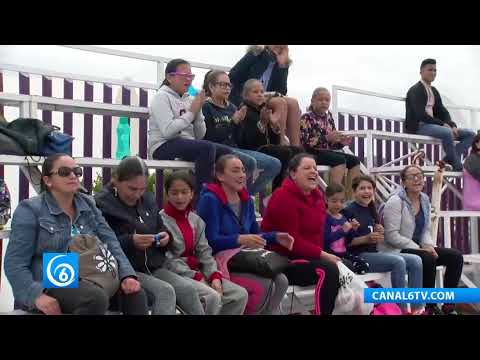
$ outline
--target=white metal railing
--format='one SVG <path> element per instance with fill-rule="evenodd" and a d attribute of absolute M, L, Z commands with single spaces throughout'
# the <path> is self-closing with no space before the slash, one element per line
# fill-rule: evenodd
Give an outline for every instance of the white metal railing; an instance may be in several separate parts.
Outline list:
<path fill-rule="evenodd" d="M 163 57 L 144 54 L 133 52 L 105 48 L 97 46 L 85 45 L 58 45 L 63 47 L 102 54 L 134 59 L 155 62 L 157 65 L 157 75 L 154 89 L 158 89 L 161 85 L 164 79 L 164 72 L 165 64 L 172 60 L 169 58 Z M 189 61 L 192 67 L 211 70 L 220 70 L 228 72 L 230 69 L 229 67 L 199 62 L 195 62 Z"/>
<path fill-rule="evenodd" d="M 21 117 L 36 117 L 36 110 L 43 110 L 101 115 L 120 116 L 127 116 L 133 118 L 139 118 L 144 119 L 148 118 L 149 114 L 148 108 L 142 107 L 114 104 L 101 103 L 88 101 L 64 99 L 58 98 L 30 95 L 23 95 L 7 93 L 0 93 L 0 104 L 5 106 L 18 107 L 20 110 Z"/>
<path fill-rule="evenodd" d="M 359 89 L 344 86 L 334 85 L 332 87 L 332 112 L 337 122 L 339 113 L 345 113 L 354 114 L 362 116 L 368 116 L 374 118 L 385 118 L 385 115 L 365 112 L 354 109 L 345 108 L 339 105 L 339 92 L 344 92 L 369 96 L 376 98 L 396 101 L 405 102 L 406 98 L 392 95 L 385 94 Z M 445 104 L 446 109 L 456 110 L 469 111 L 470 117 L 468 127 L 473 128 L 473 124 L 477 124 L 477 117 L 480 112 L 480 107 L 475 107 L 463 105 Z M 388 116 L 388 119 L 402 122 L 406 120 L 403 117 Z"/>
<path fill-rule="evenodd" d="M 150 83 L 132 81 L 84 75 L 72 73 L 67 73 L 10 64 L 4 63 L 0 63 L 0 70 L 29 74 L 42 75 L 48 77 L 53 77 L 71 80 L 77 80 L 81 81 L 102 83 L 112 85 L 118 85 L 130 88 L 138 88 L 155 90 L 159 89 L 164 79 L 164 71 L 165 65 L 172 59 L 164 57 L 148 55 L 139 53 L 112 49 L 105 48 L 97 46 L 83 45 L 58 45 L 56 46 L 101 54 L 152 62 L 156 63 L 156 77 L 154 81 Z M 192 67 L 201 69 L 229 71 L 229 67 L 206 63 L 189 61 Z"/>

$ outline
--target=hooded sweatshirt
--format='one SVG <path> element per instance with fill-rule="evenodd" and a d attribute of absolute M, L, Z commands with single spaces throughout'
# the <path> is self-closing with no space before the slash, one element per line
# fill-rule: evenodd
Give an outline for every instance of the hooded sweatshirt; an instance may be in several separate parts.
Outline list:
<path fill-rule="evenodd" d="M 422 211 L 420 216 L 423 216 L 423 227 L 420 234 L 418 243 L 412 239 L 416 229 L 415 216 L 412 204 L 403 187 L 399 192 L 393 194 L 386 203 L 383 211 L 385 234 L 385 242 L 378 245 L 378 250 L 388 252 L 399 252 L 403 249 L 418 249 L 422 245 L 435 245 L 431 236 L 431 218 L 430 213 L 431 209 L 429 197 L 424 193 L 420 193 L 420 203 Z"/>
<path fill-rule="evenodd" d="M 190 109 L 193 99 L 187 92 L 181 96 L 168 86 L 164 85 L 158 91 L 152 100 L 150 107 L 150 112 L 148 138 L 148 150 L 149 158 L 153 158 L 153 153 L 162 145 L 169 140 L 177 138 L 192 139 L 190 140 L 201 139 L 205 136 L 206 128 L 203 115 L 201 110 L 195 117 Z"/>
<path fill-rule="evenodd" d="M 215 253 L 229 249 L 234 249 L 240 247 L 238 240 L 239 235 L 244 234 L 258 234 L 270 245 L 276 242 L 276 232 L 261 233 L 255 216 L 254 203 L 244 188 L 239 194 L 241 202 L 241 216 L 238 218 L 230 206 L 229 206 L 226 194 L 222 187 L 217 184 L 208 184 L 201 192 L 199 201 L 197 207 L 197 213 L 206 222 L 206 236 L 210 245 Z"/>
<path fill-rule="evenodd" d="M 304 194 L 294 181 L 287 177 L 283 182 L 281 187 L 276 190 L 271 197 L 262 222 L 262 230 L 267 231 L 280 231 L 289 233 L 294 239 L 293 249 L 291 251 L 281 246 L 277 245 L 271 246 L 273 250 L 294 259 L 303 259 L 310 260 L 319 258 L 323 250 L 324 238 L 324 231 L 326 212 L 325 198 L 319 189 L 315 189 L 308 195 Z"/>
<path fill-rule="evenodd" d="M 165 247 L 158 247 L 154 244 L 146 250 L 139 250 L 134 246 L 133 237 L 134 234 L 156 234 L 167 230 L 162 221 L 156 202 L 155 197 L 152 193 L 146 192 L 141 199 L 137 202 L 136 206 L 131 207 L 122 202 L 115 192 L 112 187 L 108 185 L 99 193 L 95 195 L 96 204 L 102 213 L 108 223 L 117 236 L 121 246 L 133 267 L 137 271 L 146 273 L 151 272 L 163 266 L 165 259 Z"/>
<path fill-rule="evenodd" d="M 199 216 L 192 211 L 190 206 L 184 210 L 179 210 L 173 206 L 168 202 L 164 209 L 160 213 L 164 223 L 172 235 L 166 255 L 168 258 L 165 265 L 166 268 L 180 275 L 192 278 L 199 281 L 204 278 L 210 282 L 216 279 L 221 279 L 222 275 L 217 269 L 216 262 L 212 254 L 212 250 L 208 244 L 205 234 L 205 223 Z"/>

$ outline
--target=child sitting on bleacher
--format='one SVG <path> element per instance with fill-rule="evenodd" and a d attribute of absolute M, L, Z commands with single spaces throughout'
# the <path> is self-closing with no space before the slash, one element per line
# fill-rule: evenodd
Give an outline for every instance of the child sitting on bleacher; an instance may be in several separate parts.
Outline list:
<path fill-rule="evenodd" d="M 272 117 L 276 110 L 270 104 L 274 99 L 265 96 L 263 87 L 261 82 L 254 79 L 250 79 L 245 83 L 243 93 L 243 104 L 247 106 L 247 111 L 246 116 L 242 123 L 235 130 L 235 136 L 238 146 L 243 149 L 258 151 L 276 158 L 281 161 L 282 167 L 280 173 L 273 181 L 273 190 L 280 186 L 285 175 L 290 159 L 295 155 L 303 151 L 301 148 L 288 145 L 283 141 L 282 134 L 278 127 L 278 123 L 272 122 Z"/>
<path fill-rule="evenodd" d="M 183 171 L 176 171 L 166 180 L 165 189 L 168 197 L 168 201 L 164 209 L 160 212 L 163 222 L 172 235 L 172 239 L 167 252 L 167 259 L 165 267 L 169 270 L 181 276 L 195 288 L 201 300 L 204 304 L 206 315 L 243 315 L 249 295 L 244 288 L 224 278 L 217 268 L 216 262 L 205 235 L 205 222 L 196 214 L 192 210 L 191 204 L 194 196 L 194 184 L 192 176 L 188 173 Z"/>
<path fill-rule="evenodd" d="M 345 199 L 345 190 L 343 186 L 339 184 L 333 183 L 326 188 L 327 208 L 327 214 L 325 226 L 324 246 L 324 250 L 341 258 L 344 263 L 353 271 L 358 274 L 363 274 L 367 272 L 369 268 L 369 264 L 365 260 L 358 256 L 353 254 L 347 250 L 345 243 L 345 238 L 347 234 L 358 229 L 360 225 L 356 219 L 349 221 L 341 213 L 344 207 Z"/>
<path fill-rule="evenodd" d="M 271 156 L 252 150 L 239 148 L 234 136 L 235 130 L 245 119 L 247 112 L 246 104 L 239 109 L 227 100 L 232 86 L 228 74 L 217 69 L 206 74 L 203 88 L 208 97 L 202 108 L 202 111 L 205 118 L 206 132 L 204 139 L 215 143 L 219 143 L 229 147 L 231 151 L 239 157 L 246 168 L 247 172 L 247 189 L 252 195 L 265 190 L 267 184 L 271 182 L 275 176 L 279 174 L 281 168 L 281 164 L 279 160 Z M 257 169 L 261 170 L 257 178 L 255 175 Z"/>
<path fill-rule="evenodd" d="M 359 176 L 353 180 L 352 185 L 354 201 L 345 208 L 341 213 L 349 220 L 355 218 L 360 225 L 357 229 L 348 233 L 346 239 L 347 248 L 354 254 L 364 258 L 369 264 L 369 272 L 391 272 L 391 284 L 393 288 L 406 288 L 406 283 L 405 278 L 408 273 L 408 288 L 418 288 L 422 287 L 422 261 L 420 257 L 413 254 L 401 253 L 379 252 L 376 247 L 384 245 L 385 240 L 384 235 L 385 231 L 381 223 L 375 204 L 375 191 L 376 185 L 375 180 L 368 176 Z M 399 304 L 405 314 L 407 313 L 406 304 Z M 421 313 L 422 309 L 416 309 L 414 313 Z"/>

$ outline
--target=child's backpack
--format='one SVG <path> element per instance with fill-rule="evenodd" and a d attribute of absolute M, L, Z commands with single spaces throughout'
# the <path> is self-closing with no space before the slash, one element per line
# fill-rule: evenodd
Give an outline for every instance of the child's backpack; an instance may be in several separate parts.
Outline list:
<path fill-rule="evenodd" d="M 3 178 L 0 178 L 0 230 L 5 226 L 11 217 L 11 200 L 9 190 Z"/>

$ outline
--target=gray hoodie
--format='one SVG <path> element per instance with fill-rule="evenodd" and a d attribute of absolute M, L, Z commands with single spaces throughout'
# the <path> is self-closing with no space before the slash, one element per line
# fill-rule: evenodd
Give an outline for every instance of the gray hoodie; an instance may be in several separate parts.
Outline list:
<path fill-rule="evenodd" d="M 177 224 L 175 219 L 162 210 L 160 213 L 164 224 L 172 235 L 168 250 L 166 254 L 167 259 L 164 266 L 167 269 L 182 276 L 195 278 L 196 271 L 192 270 L 187 263 L 187 259 L 181 256 L 185 250 L 185 243 L 182 233 Z M 188 221 L 194 231 L 194 235 L 193 244 L 194 248 L 193 252 L 199 263 L 201 272 L 207 280 L 210 280 L 211 276 L 218 271 L 216 261 L 212 255 L 212 250 L 205 236 L 205 222 L 196 214 L 191 211 L 188 214 Z"/>
<path fill-rule="evenodd" d="M 190 110 L 193 99 L 187 92 L 182 97 L 168 86 L 164 85 L 158 91 L 152 100 L 150 107 L 150 112 L 148 138 L 148 156 L 152 159 L 154 151 L 167 141 L 178 137 L 186 139 L 203 139 L 206 132 L 206 126 L 204 121 L 204 117 L 201 111 L 195 116 Z"/>
<path fill-rule="evenodd" d="M 378 245 L 378 250 L 385 252 L 399 252 L 403 249 L 418 249 L 419 245 L 412 240 L 415 229 L 415 216 L 411 202 L 407 196 L 403 188 L 399 192 L 391 196 L 385 204 L 384 215 L 385 241 Z M 421 240 L 421 245 L 435 245 L 431 237 L 431 208 L 429 198 L 425 193 L 421 193 L 420 203 L 425 217 L 425 224 Z"/>

